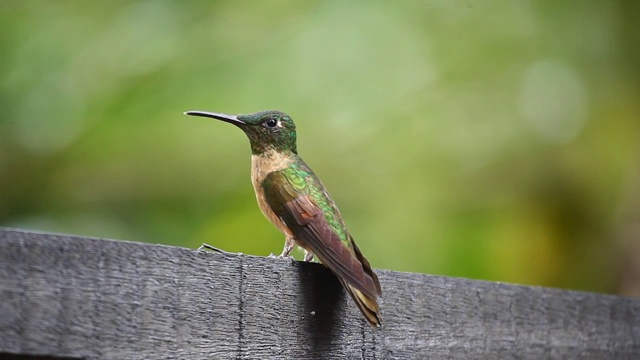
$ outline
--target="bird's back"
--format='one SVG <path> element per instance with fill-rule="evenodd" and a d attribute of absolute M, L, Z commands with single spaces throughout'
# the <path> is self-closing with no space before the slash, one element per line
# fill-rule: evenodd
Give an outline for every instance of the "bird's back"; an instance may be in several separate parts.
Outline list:
<path fill-rule="evenodd" d="M 362 254 L 349 233 L 337 207 L 320 180 L 303 160 L 296 155 L 296 159 L 287 166 L 265 175 L 261 183 L 262 190 L 266 204 L 277 220 L 286 226 L 285 230 L 294 236 L 297 244 L 306 250 L 312 252 L 320 261 L 337 275 L 370 323 L 379 326 L 379 310 L 376 298 L 381 294 L 379 282 L 368 261 Z"/>

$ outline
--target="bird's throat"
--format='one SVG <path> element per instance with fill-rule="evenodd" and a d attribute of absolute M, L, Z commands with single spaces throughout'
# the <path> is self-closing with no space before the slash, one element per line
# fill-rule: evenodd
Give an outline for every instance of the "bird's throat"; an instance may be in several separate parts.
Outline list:
<path fill-rule="evenodd" d="M 282 170 L 290 166 L 298 159 L 297 155 L 291 152 L 279 152 L 275 150 L 269 150 L 259 154 L 252 155 L 252 174 L 251 172 L 254 188 L 261 184 L 264 179 L 269 173 Z"/>

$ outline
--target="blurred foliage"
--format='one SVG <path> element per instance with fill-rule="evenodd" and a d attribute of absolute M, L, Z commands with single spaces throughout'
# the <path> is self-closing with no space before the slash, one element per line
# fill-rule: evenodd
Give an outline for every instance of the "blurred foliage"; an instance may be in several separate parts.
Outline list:
<path fill-rule="evenodd" d="M 194 247 L 205 241 L 226 250 L 261 255 L 280 252 L 284 238 L 259 214 L 249 179 L 249 145 L 241 131 L 227 124 L 181 115 L 192 108 L 235 114 L 276 108 L 292 115 L 298 127 L 300 153 L 329 187 L 358 243 L 375 267 L 380 268 L 639 295 L 640 289 L 620 285 L 639 260 L 640 158 L 640 60 L 638 6 L 634 1 L 592 1 L 576 2 L 491 0 L 369 1 L 78 1 L 2 1 L 0 7 L 0 225 Z"/>

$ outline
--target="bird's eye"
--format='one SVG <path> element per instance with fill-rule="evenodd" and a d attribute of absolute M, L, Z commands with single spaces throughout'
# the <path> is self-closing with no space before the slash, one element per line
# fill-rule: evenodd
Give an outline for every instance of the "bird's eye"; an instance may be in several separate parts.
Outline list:
<path fill-rule="evenodd" d="M 272 128 L 276 127 L 277 125 L 277 120 L 275 119 L 270 119 L 265 122 L 265 123 L 267 127 Z"/>

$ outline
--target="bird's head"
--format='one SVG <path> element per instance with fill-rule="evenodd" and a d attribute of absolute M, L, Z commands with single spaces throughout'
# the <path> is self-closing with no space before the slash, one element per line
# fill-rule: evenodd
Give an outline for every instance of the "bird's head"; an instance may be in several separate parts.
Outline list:
<path fill-rule="evenodd" d="M 283 152 L 290 151 L 297 154 L 295 124 L 290 116 L 280 111 L 265 111 L 242 115 L 230 115 L 219 113 L 200 111 L 188 111 L 184 114 L 193 116 L 208 117 L 230 123 L 242 129 L 249 138 L 253 154 L 261 154 L 267 151 L 272 150 Z"/>

